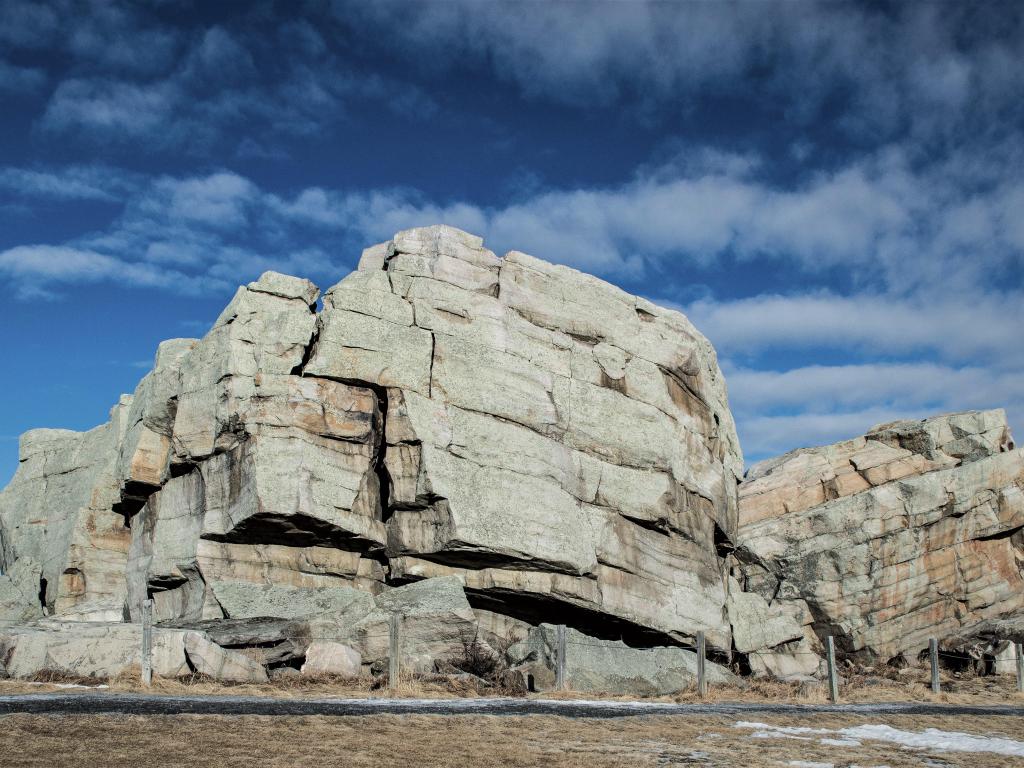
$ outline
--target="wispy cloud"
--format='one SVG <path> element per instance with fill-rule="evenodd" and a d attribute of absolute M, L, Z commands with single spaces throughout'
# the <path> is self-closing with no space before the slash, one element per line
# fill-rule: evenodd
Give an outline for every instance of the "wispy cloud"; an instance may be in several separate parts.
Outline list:
<path fill-rule="evenodd" d="M 106 166 L 69 166 L 58 168 L 0 168 L 0 190 L 15 198 L 39 198 L 57 200 L 89 200 L 115 202 L 122 199 L 139 185 L 139 176 L 123 170 Z"/>
<path fill-rule="evenodd" d="M 835 106 L 835 95 L 845 95 L 839 125 L 858 137 L 911 133 L 942 139 L 955 125 L 991 129 L 979 115 L 979 108 L 1020 108 L 1011 63 L 1024 55 L 1024 12 L 1018 3 L 960 4 L 911 4 L 877 7 L 868 4 L 791 2 L 787 3 L 718 2 L 686 5 L 651 2 L 555 3 L 532 5 L 528 13 L 516 2 L 459 0 L 438 4 L 386 0 L 374 3 L 341 0 L 333 6 L 340 22 L 365 34 L 387 34 L 397 52 L 418 63 L 437 68 L 486 67 L 519 86 L 526 95 L 574 104 L 657 101 L 685 105 L 694 97 L 724 91 L 748 100 L 777 103 L 790 121 L 810 123 Z"/>

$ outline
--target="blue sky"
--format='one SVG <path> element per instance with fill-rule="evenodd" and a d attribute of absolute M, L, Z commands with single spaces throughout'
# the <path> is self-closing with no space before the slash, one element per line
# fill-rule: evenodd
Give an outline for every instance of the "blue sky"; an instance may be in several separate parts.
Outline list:
<path fill-rule="evenodd" d="M 325 288 L 353 269 L 361 248 L 410 226 L 444 222 L 481 234 L 498 254 L 513 248 L 582 269 L 686 313 L 717 346 L 747 461 L 856 434 L 881 421 L 958 409 L 1004 406 L 1017 433 L 1024 432 L 1024 7 L 1019 3 L 584 3 L 418 2 L 97 3 L 0 1 L 0 382 L 0 483 L 17 467 L 17 434 L 32 427 L 88 428 L 102 422 L 120 392 L 131 392 L 163 338 L 201 335 L 239 285 L 269 268 L 309 277 Z"/>

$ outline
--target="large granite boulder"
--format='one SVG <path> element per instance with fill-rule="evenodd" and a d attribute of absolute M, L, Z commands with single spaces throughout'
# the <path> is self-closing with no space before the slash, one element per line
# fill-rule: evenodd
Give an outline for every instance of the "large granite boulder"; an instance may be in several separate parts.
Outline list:
<path fill-rule="evenodd" d="M 933 636 L 942 640 L 962 636 L 992 620 L 1017 614 L 1024 608 L 1024 451 L 1015 448 L 1002 410 L 966 413 L 881 425 L 864 436 L 825 447 L 796 451 L 752 467 L 740 489 L 739 572 L 744 590 L 756 593 L 805 628 L 803 642 L 786 648 L 803 652 L 820 647 L 820 639 L 833 634 L 841 652 L 869 661 L 917 655 Z"/>
<path fill-rule="evenodd" d="M 225 649 L 241 648 L 240 636 L 278 633 L 279 640 L 252 641 L 266 665 L 297 662 L 308 644 L 293 631 L 295 622 L 313 632 L 328 626 L 332 637 L 306 638 L 347 644 L 369 665 L 385 654 L 389 612 L 402 611 L 413 663 L 426 666 L 487 615 L 519 627 L 561 620 L 594 637 L 627 639 L 632 645 L 690 645 L 701 630 L 716 653 L 729 655 L 734 639 L 727 606 L 742 460 L 715 352 L 686 318 L 584 274 L 513 251 L 501 259 L 468 233 L 437 226 L 403 232 L 364 252 L 358 269 L 324 294 L 306 280 L 269 272 L 239 290 L 205 337 L 161 343 L 153 370 L 113 409 L 110 422 L 87 433 L 40 429 L 22 438 L 20 470 L 0 498 L 0 619 L 31 621 L 50 616 L 81 621 L 139 621 L 142 602 L 151 597 L 157 624 L 202 628 Z"/>

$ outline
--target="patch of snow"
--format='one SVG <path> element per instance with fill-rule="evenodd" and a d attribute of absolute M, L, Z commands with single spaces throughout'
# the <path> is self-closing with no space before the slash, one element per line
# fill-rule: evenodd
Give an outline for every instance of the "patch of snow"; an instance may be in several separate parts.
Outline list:
<path fill-rule="evenodd" d="M 850 738 L 869 739 L 900 744 L 912 748 L 962 752 L 985 752 L 1003 755 L 1024 757 L 1024 743 L 1006 738 L 990 736 L 979 736 L 957 732 L 948 732 L 933 728 L 917 733 L 896 729 L 886 725 L 873 725 L 868 724 L 842 729 L 839 733 Z"/>
<path fill-rule="evenodd" d="M 70 684 L 64 683 L 51 683 L 30 681 L 25 683 L 27 685 L 45 685 L 63 689 L 75 688 L 82 689 L 107 689 L 109 686 L 105 684 L 93 685 Z"/>
<path fill-rule="evenodd" d="M 795 768 L 834 768 L 834 764 L 832 763 L 817 762 L 794 760 L 789 762 L 786 764 Z"/>
<path fill-rule="evenodd" d="M 793 726 L 777 726 L 764 723 L 739 721 L 733 727 L 752 729 L 752 738 L 787 738 L 812 741 L 815 736 L 826 736 L 819 739 L 819 743 L 834 746 L 860 746 L 863 740 L 882 741 L 902 745 L 905 749 L 977 753 L 981 752 L 1012 756 L 1024 757 L 1024 742 L 996 736 L 981 736 L 957 732 L 949 732 L 931 728 L 919 733 L 897 729 L 887 725 L 867 724 L 834 730 Z"/>
<path fill-rule="evenodd" d="M 816 734 L 826 734 L 834 732 L 828 729 L 794 726 L 779 726 L 758 722 L 739 721 L 735 723 L 734 727 L 741 728 L 755 729 L 759 731 L 773 731 L 784 734 L 793 735 Z"/>

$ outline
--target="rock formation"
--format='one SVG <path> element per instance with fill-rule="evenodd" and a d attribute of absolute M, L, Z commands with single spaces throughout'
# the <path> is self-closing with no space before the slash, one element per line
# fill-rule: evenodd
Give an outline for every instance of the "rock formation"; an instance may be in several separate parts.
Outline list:
<path fill-rule="evenodd" d="M 933 636 L 954 647 L 1001 617 L 1020 615 L 1024 605 L 1024 451 L 1015 448 L 1002 410 L 965 413 L 880 425 L 864 436 L 825 447 L 799 450 L 753 466 L 739 490 L 740 518 L 737 553 L 742 587 L 768 600 L 776 614 L 803 628 L 802 637 L 777 650 L 785 651 L 820 649 L 820 638 L 833 634 L 840 652 L 866 661 L 916 657 Z M 751 654 L 752 668 L 790 669 L 797 660 L 762 652 Z"/>
<path fill-rule="evenodd" d="M 727 557 L 737 528 L 736 488 L 743 463 L 713 347 L 681 316 L 584 274 L 515 252 L 497 258 L 478 238 L 444 226 L 400 232 L 391 241 L 365 250 L 357 269 L 323 295 L 307 280 L 268 273 L 239 291 L 204 338 L 163 342 L 151 373 L 112 410 L 110 422 L 86 433 L 39 429 L 23 436 L 18 473 L 0 497 L 2 619 L 22 622 L 45 617 L 92 622 L 139 621 L 141 601 L 152 597 L 156 622 L 234 646 L 276 647 L 266 664 L 300 660 L 307 648 L 287 621 L 303 620 L 303 631 L 330 626 L 328 641 L 345 640 L 370 664 L 387 652 L 368 627 L 386 628 L 387 600 L 423 583 L 423 597 L 449 595 L 425 611 L 424 648 L 474 623 L 487 632 L 527 631 L 543 622 L 564 623 L 592 637 L 644 646 L 691 644 L 698 630 L 723 659 L 732 651 Z"/>
<path fill-rule="evenodd" d="M 743 463 L 715 351 L 684 317 L 587 275 L 513 251 L 500 259 L 471 234 L 439 226 L 405 231 L 363 253 L 358 269 L 322 295 L 309 281 L 270 272 L 239 290 L 205 337 L 161 343 L 151 372 L 111 410 L 110 422 L 90 431 L 34 430 L 21 438 L 19 469 L 0 499 L 0 673 L 23 676 L 51 668 L 92 675 L 116 675 L 138 664 L 138 625 L 144 600 L 154 601 L 156 674 L 201 672 L 226 679 L 260 681 L 279 669 L 319 674 L 383 668 L 392 617 L 401 616 L 401 654 L 407 667 L 429 673 L 471 641 L 508 650 L 507 656 L 542 687 L 554 681 L 552 625 L 568 625 L 568 674 L 579 688 L 664 694 L 687 684 L 695 672 L 694 637 L 703 632 L 712 658 L 758 674 L 818 674 L 822 637 L 833 635 L 848 656 L 877 661 L 917 654 L 934 635 L 951 647 L 1003 652 L 1001 629 L 1017 622 L 1024 607 L 1024 454 L 1013 448 L 1002 412 L 971 413 L 879 426 L 863 437 L 822 448 L 800 450 L 755 466 L 740 486 Z M 727 680 L 729 671 L 709 663 L 711 680 Z"/>

